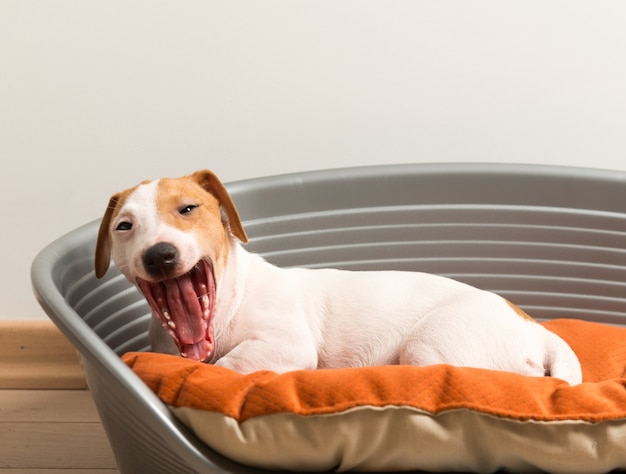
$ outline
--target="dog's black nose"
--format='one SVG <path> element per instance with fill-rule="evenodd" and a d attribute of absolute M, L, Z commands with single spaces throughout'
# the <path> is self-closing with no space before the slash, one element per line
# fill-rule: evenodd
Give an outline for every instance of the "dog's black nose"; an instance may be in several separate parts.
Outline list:
<path fill-rule="evenodd" d="M 169 243 L 165 242 L 161 242 L 147 249 L 143 254 L 142 259 L 145 270 L 153 276 L 166 276 L 175 269 L 178 261 L 178 253 L 176 247 Z"/>

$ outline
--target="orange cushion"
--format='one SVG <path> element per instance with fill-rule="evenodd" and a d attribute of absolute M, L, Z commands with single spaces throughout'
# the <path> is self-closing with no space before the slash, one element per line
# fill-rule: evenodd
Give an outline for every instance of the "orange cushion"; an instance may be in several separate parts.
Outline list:
<path fill-rule="evenodd" d="M 602 472 L 626 467 L 626 378 L 626 328 L 575 320 L 562 319 L 542 323 L 569 343 L 581 362 L 584 384 L 572 387 L 559 379 L 526 377 L 518 374 L 443 365 L 422 367 L 393 366 L 289 372 L 281 375 L 266 370 L 247 375 L 173 356 L 150 353 L 128 353 L 123 359 L 174 413 L 214 449 L 242 463 L 262 468 L 303 470 L 354 469 L 369 471 L 394 470 L 457 470 L 490 472 L 503 468 L 514 470 L 539 469 L 552 472 Z"/>

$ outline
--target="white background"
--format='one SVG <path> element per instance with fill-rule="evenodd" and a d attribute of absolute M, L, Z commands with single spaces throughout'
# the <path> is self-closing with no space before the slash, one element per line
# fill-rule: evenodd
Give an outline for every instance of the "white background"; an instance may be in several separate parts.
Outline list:
<path fill-rule="evenodd" d="M 1 212 L 0 319 L 45 319 L 30 290 L 29 267 L 34 255 L 51 240 L 80 225 L 101 216 L 110 194 L 148 178 L 183 175 L 200 168 L 211 168 L 225 181 L 303 170 L 387 163 L 463 161 L 538 163 L 626 169 L 626 1 L 480 1 L 266 0 L 242 1 L 0 0 L 0 102 Z"/>

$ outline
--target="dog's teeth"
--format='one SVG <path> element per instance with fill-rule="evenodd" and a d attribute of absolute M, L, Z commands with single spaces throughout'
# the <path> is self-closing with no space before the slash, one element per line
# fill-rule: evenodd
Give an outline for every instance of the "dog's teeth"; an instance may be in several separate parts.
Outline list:
<path fill-rule="evenodd" d="M 171 317 L 169 313 L 166 309 L 162 309 L 162 313 L 164 317 L 167 321 L 170 321 L 171 319 Z"/>
<path fill-rule="evenodd" d="M 202 316 L 204 320 L 208 320 L 210 316 L 210 300 L 209 296 L 206 294 L 201 297 L 202 312 Z"/>
<path fill-rule="evenodd" d="M 186 353 L 185 352 L 181 352 L 181 356 L 185 358 L 187 357 Z"/>
<path fill-rule="evenodd" d="M 170 328 L 175 329 L 176 329 L 176 325 L 173 321 L 169 320 L 168 319 L 168 323 L 167 323 Z"/>

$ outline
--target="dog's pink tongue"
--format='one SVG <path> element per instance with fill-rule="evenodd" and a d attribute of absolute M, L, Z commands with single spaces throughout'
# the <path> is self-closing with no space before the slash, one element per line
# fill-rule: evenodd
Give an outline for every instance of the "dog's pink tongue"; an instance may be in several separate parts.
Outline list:
<path fill-rule="evenodd" d="M 207 329 L 209 313 L 209 308 L 203 308 L 199 297 L 196 292 L 193 280 L 190 276 L 184 276 L 177 279 L 164 281 L 170 313 L 171 320 L 175 326 L 173 328 L 177 335 L 180 346 L 181 353 L 186 357 L 193 360 L 204 361 L 210 358 L 213 348 L 211 331 Z M 207 341 L 207 336 L 211 339 Z"/>
<path fill-rule="evenodd" d="M 214 339 L 212 321 L 215 302 L 215 285 L 210 265 L 205 262 L 201 262 L 190 272 L 177 278 L 164 280 L 157 282 L 151 282 L 138 278 L 137 283 L 139 288 L 146 298 L 155 315 L 176 343 L 182 356 L 199 361 L 206 361 L 210 359 L 214 350 Z"/>
<path fill-rule="evenodd" d="M 182 344 L 194 344 L 205 338 L 206 330 L 206 323 L 202 316 L 202 309 L 196 293 L 192 279 L 188 276 L 184 276 L 174 280 L 165 280 L 166 292 L 172 320 L 176 327 L 174 328 Z"/>

